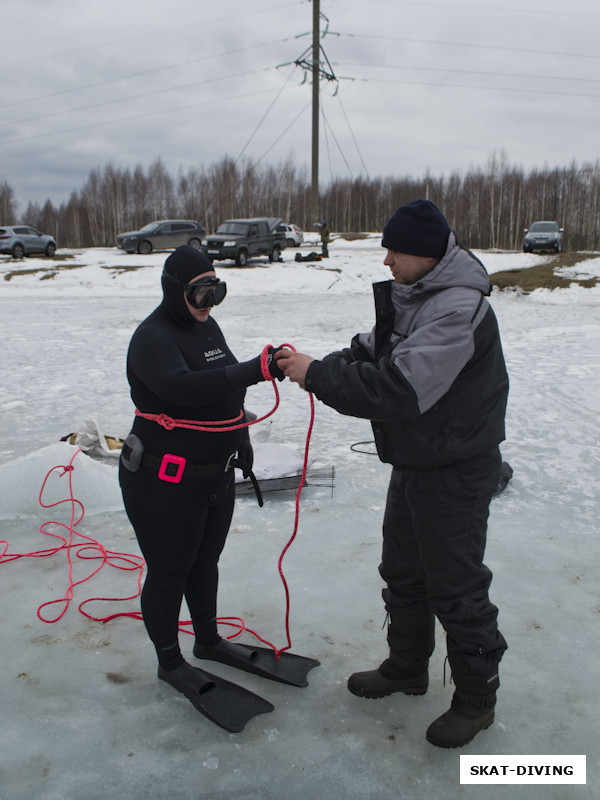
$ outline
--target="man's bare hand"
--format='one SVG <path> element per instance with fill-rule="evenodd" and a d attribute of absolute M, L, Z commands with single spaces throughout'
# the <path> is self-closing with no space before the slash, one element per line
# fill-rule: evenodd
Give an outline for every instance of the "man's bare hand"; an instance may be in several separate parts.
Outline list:
<path fill-rule="evenodd" d="M 301 388 L 305 388 L 305 377 L 309 366 L 314 359 L 310 356 L 302 353 L 292 351 L 284 348 L 278 351 L 275 355 L 277 361 L 277 365 L 291 381 L 298 383 Z"/>

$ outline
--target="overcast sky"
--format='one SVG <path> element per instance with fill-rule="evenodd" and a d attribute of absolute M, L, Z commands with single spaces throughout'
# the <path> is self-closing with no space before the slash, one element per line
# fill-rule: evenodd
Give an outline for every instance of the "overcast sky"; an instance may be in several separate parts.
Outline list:
<path fill-rule="evenodd" d="M 313 3 L 303 0 L 40 0 L 3 0 L 1 17 L 0 84 L 0 180 L 11 185 L 23 210 L 28 201 L 61 203 L 82 186 L 92 169 L 111 164 L 124 168 L 147 167 L 160 156 L 169 172 L 210 165 L 227 156 L 278 166 L 291 156 L 310 175 L 311 141 L 311 78 L 295 61 L 311 57 Z M 323 67 L 337 79 L 321 81 L 320 182 L 325 186 L 333 177 L 422 176 L 428 169 L 434 176 L 486 166 L 491 155 L 504 153 L 509 164 L 526 169 L 596 162 L 600 149 L 600 7 L 597 0 L 473 0 L 469 3 L 386 0 L 321 0 Z"/>

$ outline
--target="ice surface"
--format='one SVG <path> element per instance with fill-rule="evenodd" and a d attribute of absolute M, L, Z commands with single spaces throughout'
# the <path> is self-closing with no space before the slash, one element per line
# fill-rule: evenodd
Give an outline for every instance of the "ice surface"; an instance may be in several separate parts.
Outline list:
<path fill-rule="evenodd" d="M 340 416 L 318 403 L 310 453 L 316 464 L 336 465 L 336 489 L 309 487 L 302 494 L 299 532 L 283 563 L 291 594 L 293 650 L 322 661 L 303 689 L 276 684 L 217 664 L 210 668 L 273 701 L 276 711 L 252 720 L 242 734 L 228 734 L 207 721 L 184 699 L 157 678 L 153 651 L 141 622 L 124 617 L 105 624 L 85 619 L 76 608 L 87 597 L 133 595 L 136 574 L 109 569 L 76 588 L 73 603 L 59 622 L 47 625 L 35 615 L 40 604 L 65 594 L 68 568 L 64 552 L 45 559 L 24 558 L 2 564 L 0 780 L 1 800 L 313 800 L 421 800 L 472 797 L 568 800 L 598 796 L 599 532 L 600 290 L 572 289 L 521 296 L 495 293 L 491 299 L 500 322 L 511 383 L 504 457 L 515 471 L 507 490 L 492 502 L 487 562 L 494 573 L 492 594 L 509 647 L 501 666 L 501 686 L 495 724 L 460 751 L 443 751 L 423 739 L 428 724 L 448 707 L 453 687 L 444 683 L 444 636 L 439 628 L 428 695 L 367 701 L 352 696 L 344 686 L 350 672 L 377 665 L 385 653 L 379 563 L 382 514 L 389 471 L 375 456 L 351 451 L 350 444 L 372 439 L 368 422 Z M 97 417 L 104 434 L 126 436 L 133 416 L 123 366 L 130 333 L 159 300 L 160 254 L 139 258 L 108 249 L 75 252 L 81 267 L 41 280 L 52 263 L 45 259 L 0 260 L 1 271 L 22 273 L 0 282 L 0 322 L 3 338 L 0 433 L 0 525 L 10 553 L 26 553 L 49 546 L 38 529 L 46 519 L 68 519 L 68 506 L 41 510 L 37 497 L 48 468 L 69 462 L 74 448 L 58 441 L 85 420 Z M 296 263 L 288 252 L 280 264 L 257 263 L 253 269 L 218 268 L 228 283 L 228 300 L 214 312 L 238 358 L 252 358 L 268 343 L 288 342 L 317 357 L 348 343 L 353 334 L 372 327 L 371 281 L 387 278 L 378 237 L 358 243 L 332 242 L 329 260 L 314 267 Z M 267 493 L 262 510 L 252 496 L 239 498 L 221 565 L 219 614 L 243 617 L 248 625 L 279 646 L 284 644 L 284 597 L 276 562 L 293 529 L 294 492 Z M 459 783 L 459 754 L 588 754 L 588 786 L 462 787 Z M 87 510 L 79 529 L 111 550 L 140 554 L 119 499 L 115 465 L 81 454 L 73 460 L 73 488 Z M 309 417 L 307 394 L 286 382 L 279 385 L 282 403 L 269 428 L 269 442 L 303 453 Z M 273 388 L 262 383 L 248 391 L 248 407 L 259 415 L 273 407 Z M 477 253 L 492 271 L 523 265 L 523 253 Z M 137 600 L 124 603 L 91 603 L 86 608 L 99 616 L 119 610 L 137 610 Z M 48 498 L 61 498 L 68 474 L 49 479 Z M 182 647 L 191 660 L 191 637 L 182 635 Z M 541 263 L 548 257 L 527 255 L 527 264 Z M 75 560 L 75 579 L 89 568 Z M 138 271 L 118 268 L 142 264 Z"/>

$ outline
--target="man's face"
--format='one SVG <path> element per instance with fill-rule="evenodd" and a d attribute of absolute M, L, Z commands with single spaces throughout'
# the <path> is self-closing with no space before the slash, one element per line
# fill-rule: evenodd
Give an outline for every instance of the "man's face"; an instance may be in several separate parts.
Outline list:
<path fill-rule="evenodd" d="M 407 285 L 412 285 L 418 281 L 439 263 L 440 259 L 429 257 L 417 256 L 399 252 L 388 249 L 383 263 L 390 268 L 393 278 L 396 283 Z"/>

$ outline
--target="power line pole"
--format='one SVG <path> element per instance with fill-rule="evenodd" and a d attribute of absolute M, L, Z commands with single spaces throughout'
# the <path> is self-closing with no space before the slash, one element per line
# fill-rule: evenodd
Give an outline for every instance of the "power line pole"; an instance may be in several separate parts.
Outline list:
<path fill-rule="evenodd" d="M 338 80 L 328 59 L 320 44 L 321 35 L 320 26 L 321 13 L 320 8 L 320 0 L 312 0 L 313 6 L 313 17 L 312 46 L 310 46 L 295 60 L 295 64 L 303 69 L 305 78 L 309 72 L 312 77 L 312 171 L 310 207 L 310 212 L 314 221 L 318 219 L 319 209 L 319 118 L 320 110 L 319 85 L 322 78 L 337 84 Z M 327 23 L 323 36 L 328 33 L 328 19 L 324 17 Z"/>
<path fill-rule="evenodd" d="M 312 162 L 311 201 L 311 213 L 313 222 L 316 221 L 319 208 L 319 93 L 320 71 L 320 0 L 313 0 L 313 32 L 312 55 Z"/>

